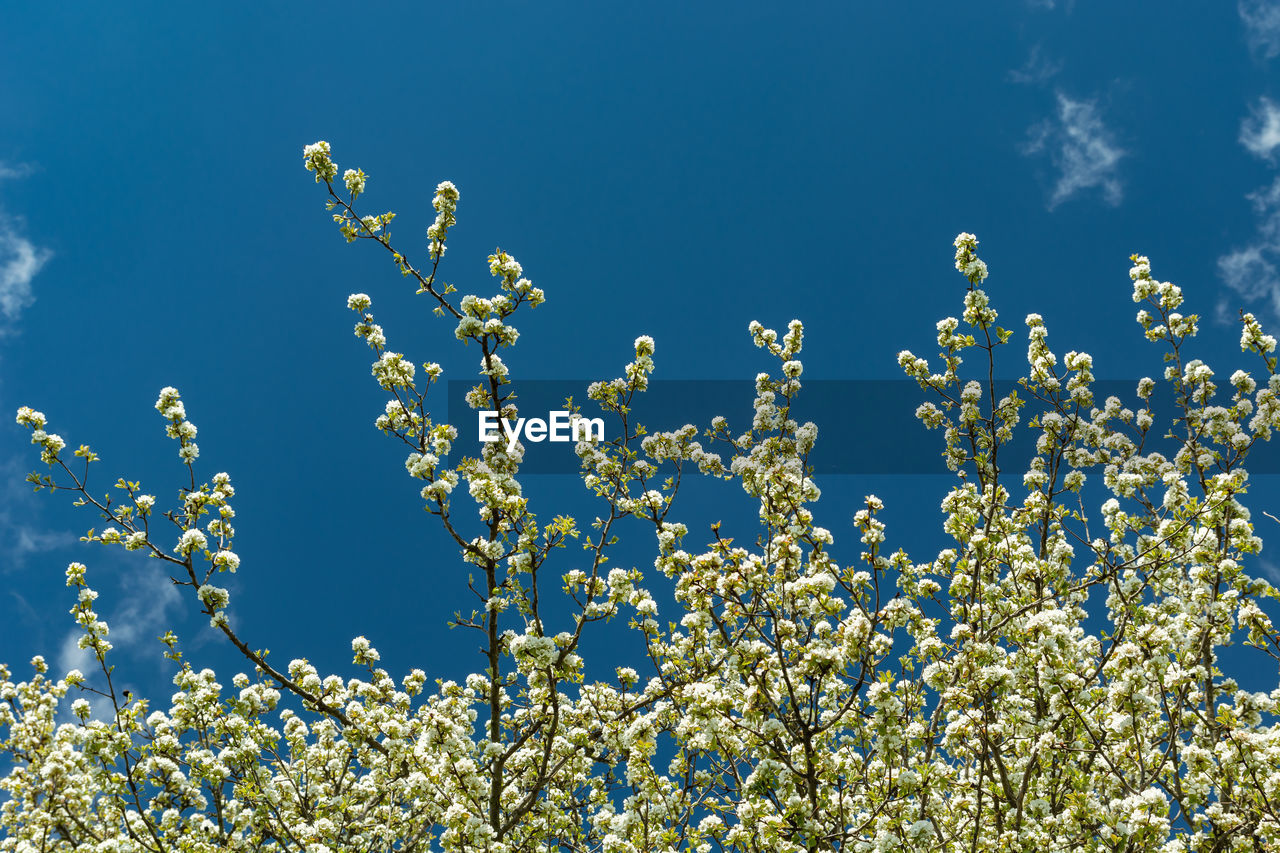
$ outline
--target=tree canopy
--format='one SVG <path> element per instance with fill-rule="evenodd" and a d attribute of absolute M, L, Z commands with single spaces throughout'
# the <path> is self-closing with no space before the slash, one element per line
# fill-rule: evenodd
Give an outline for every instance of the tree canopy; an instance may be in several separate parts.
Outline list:
<path fill-rule="evenodd" d="M 825 517 L 809 458 L 819 429 L 791 415 L 803 385 L 801 322 L 781 333 L 752 322 L 749 338 L 777 362 L 758 378 L 750 425 L 725 419 L 652 433 L 631 416 L 655 369 L 655 341 L 640 336 L 622 376 L 592 384 L 587 396 L 613 419 L 608 433 L 575 444 L 583 485 L 601 509 L 588 523 L 533 505 L 520 484 L 523 443 L 487 442 L 478 458 L 456 458 L 459 425 L 432 418 L 442 368 L 393 351 L 365 293 L 350 295 L 356 334 L 373 350 L 372 376 L 389 397 L 376 427 L 406 449 L 405 469 L 468 568 L 476 609 L 454 621 L 480 638 L 482 657 L 462 684 L 419 669 L 393 676 L 365 637 L 352 640 L 354 674 L 323 673 L 302 657 L 280 668 L 232 626 L 219 574 L 237 571 L 233 478 L 207 468 L 179 391 L 165 387 L 155 404 L 184 468 L 179 501 L 168 506 L 137 482 L 120 479 L 106 498 L 89 487 L 97 453 L 69 447 L 39 410 L 18 410 L 45 467 L 28 478 L 36 488 L 68 493 L 106 523 L 86 538 L 160 559 L 190 600 L 247 660 L 229 687 L 185 657 L 175 634 L 164 636 L 178 670 L 168 702 L 117 689 L 109 627 L 98 615 L 85 564 L 66 568 L 76 622 L 100 672 L 53 672 L 42 657 L 21 677 L 0 666 L 0 741 L 10 765 L 0 785 L 0 850 L 581 851 L 844 850 L 1267 851 L 1280 849 L 1280 691 L 1248 692 L 1221 668 L 1220 649 L 1241 643 L 1271 672 L 1280 658 L 1280 637 L 1266 611 L 1276 592 L 1257 571 L 1262 541 L 1247 503 L 1249 452 L 1280 426 L 1276 342 L 1250 313 L 1241 315 L 1241 349 L 1259 358 L 1258 377 L 1239 369 L 1224 383 L 1187 350 L 1199 327 L 1176 285 L 1154 279 L 1148 258 L 1134 255 L 1130 272 L 1140 331 L 1164 360 L 1156 377 L 1138 381 L 1132 400 L 1097 399 L 1090 355 L 1053 352 L 1042 317 L 1027 316 L 1025 372 L 1012 393 L 996 393 L 997 364 L 1008 370 L 1014 331 L 998 326 L 975 236 L 958 235 L 954 262 L 966 285 L 961 316 L 939 320 L 935 360 L 902 351 L 897 363 L 920 387 L 919 419 L 937 432 L 954 481 L 941 500 L 950 547 L 925 556 L 891 545 L 878 498 L 868 495 L 852 526 Z M 390 239 L 394 213 L 361 213 L 366 174 L 337 166 L 325 141 L 303 150 L 343 238 L 380 245 L 403 276 L 480 356 L 480 378 L 467 403 L 516 419 L 519 375 L 501 356 L 519 341 L 513 317 L 545 302 L 514 257 L 499 249 L 488 258 L 497 293 L 461 295 L 437 278 L 461 196 L 450 181 L 438 186 L 423 260 Z M 755 528 L 689 530 L 675 501 L 683 478 L 734 481 L 759 512 Z M 649 671 L 621 664 L 606 681 L 584 677 L 596 624 L 625 619 L 644 648 Z M 622 567 L 611 561 L 627 518 L 652 528 L 653 568 Z M 1010 471 L 1008 447 L 1017 433 L 1034 436 L 1035 452 L 1026 471 Z M 659 616 L 659 584 L 672 592 L 679 611 Z M 1159 385 L 1174 399 L 1172 417 L 1152 403 Z"/>

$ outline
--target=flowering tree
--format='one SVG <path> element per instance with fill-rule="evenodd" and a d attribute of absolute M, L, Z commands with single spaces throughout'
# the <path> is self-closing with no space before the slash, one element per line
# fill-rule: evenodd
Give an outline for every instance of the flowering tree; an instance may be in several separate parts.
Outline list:
<path fill-rule="evenodd" d="M 477 610 L 456 624 L 481 636 L 483 661 L 462 685 L 415 670 L 396 681 L 364 637 L 351 642 L 358 677 L 321 673 L 301 658 L 278 670 L 227 622 L 228 595 L 215 576 L 237 570 L 231 477 L 201 474 L 195 429 L 176 390 L 164 388 L 156 405 L 186 469 L 180 503 L 164 510 L 138 483 L 121 480 L 105 499 L 87 488 L 96 453 L 83 444 L 72 455 L 37 410 L 18 410 L 49 471 L 30 475 L 36 487 L 70 492 L 107 522 L 88 539 L 157 557 L 248 664 L 228 692 L 210 670 L 191 667 L 167 633 L 178 691 L 166 707 L 116 689 L 109 636 L 80 563 L 65 573 L 77 596 L 72 612 L 101 673 L 51 673 L 41 657 L 23 682 L 0 666 L 0 727 L 12 767 L 4 778 L 0 850 L 598 851 L 951 850 L 1280 850 L 1280 692 L 1248 693 L 1218 669 L 1218 648 L 1240 640 L 1258 655 L 1280 660 L 1280 638 L 1262 607 L 1275 590 L 1248 572 L 1262 546 L 1245 505 L 1247 453 L 1280 425 L 1275 341 L 1246 313 L 1240 346 L 1263 357 L 1264 384 L 1238 370 L 1220 392 L 1209 367 L 1183 353 L 1198 327 L 1176 286 L 1154 280 L 1145 257 L 1130 270 L 1143 335 L 1165 351 L 1164 379 L 1177 401 L 1176 452 L 1166 457 L 1150 447 L 1165 429 L 1150 405 L 1157 382 L 1142 379 L 1133 406 L 1095 399 L 1090 356 L 1052 353 L 1041 317 L 1028 316 L 1028 372 L 1015 393 L 996 395 L 996 353 L 1011 340 L 980 286 L 988 274 L 971 234 L 956 241 L 956 265 L 969 283 L 962 316 L 937 323 L 938 366 L 904 350 L 897 361 L 927 396 L 917 415 L 942 434 L 955 482 L 942 502 L 952 546 L 921 563 L 889 547 L 875 496 L 854 517 L 861 553 L 839 557 L 832 531 L 815 523 L 819 493 L 807 462 L 818 430 L 791 417 L 802 374 L 800 322 L 781 335 L 754 322 L 749 334 L 780 363 L 758 378 L 751 426 L 732 432 L 728 420 L 648 435 L 630 413 L 654 369 L 654 341 L 641 336 L 622 377 L 593 384 L 588 395 L 617 420 L 612 439 L 577 443 L 583 483 L 602 508 L 593 524 L 535 514 L 518 481 L 524 446 L 487 443 L 480 457 L 449 461 L 457 428 L 431 418 L 427 398 L 442 369 L 392 351 L 364 293 L 350 296 L 356 332 L 374 352 L 373 376 L 390 397 L 376 427 L 407 447 L 406 469 L 471 570 Z M 459 298 L 436 278 L 460 195 L 448 181 L 437 187 L 425 265 L 417 266 L 389 238 L 393 214 L 358 214 L 365 173 L 338 170 L 324 141 L 303 151 L 345 239 L 375 243 L 479 352 L 481 381 L 467 399 L 473 408 L 517 417 L 511 374 L 499 353 L 518 341 L 513 315 L 545 299 L 504 251 L 488 258 L 499 293 Z M 672 507 L 684 475 L 735 480 L 758 507 L 759 529 L 731 539 L 715 524 L 692 549 Z M 653 668 L 646 676 L 621 665 L 607 681 L 586 680 L 584 663 L 594 623 L 626 617 Z M 653 526 L 656 575 L 611 566 L 625 518 Z M 1019 482 L 998 464 L 1017 429 L 1036 435 L 1036 454 Z M 646 582 L 671 583 L 681 613 L 664 627 Z M 1086 510 L 1086 476 L 1110 493 L 1097 516 Z M 98 719 L 82 695 L 60 711 L 75 690 L 103 696 L 110 711 Z M 977 379 L 965 379 L 965 357 L 978 360 Z"/>

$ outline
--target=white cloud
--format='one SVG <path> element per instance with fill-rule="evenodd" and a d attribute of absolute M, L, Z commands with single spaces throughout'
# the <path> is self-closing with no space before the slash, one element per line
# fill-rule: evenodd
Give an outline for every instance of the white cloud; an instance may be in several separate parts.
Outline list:
<path fill-rule="evenodd" d="M 114 561 L 125 570 L 118 583 L 102 584 L 106 571 L 98 575 L 91 566 L 88 582 L 102 593 L 93 606 L 109 626 L 108 640 L 113 645 L 107 656 L 108 666 L 127 658 L 131 664 L 151 661 L 160 672 L 170 668 L 158 637 L 171 628 L 182 602 L 181 592 L 163 569 L 155 565 L 133 566 L 125 559 Z M 59 680 L 72 670 L 79 670 L 92 690 L 72 690 L 57 712 L 58 723 L 76 722 L 70 707 L 72 700 L 83 698 L 89 701 L 92 719 L 113 720 L 115 713 L 111 698 L 92 691 L 106 691 L 107 685 L 95 654 L 79 646 L 84 633 L 69 614 L 64 619 L 69 628 L 63 635 L 49 663 L 51 677 Z M 146 695 L 147 675 L 137 665 L 117 669 L 111 678 L 119 700 L 125 691 Z M 11 593 L 21 607 L 35 614 L 30 605 L 16 593 Z M 134 683 L 119 674 L 127 669 L 140 680 Z M 74 591 L 67 594 L 74 600 Z"/>
<path fill-rule="evenodd" d="M 1260 246 L 1254 245 L 1222 255 L 1218 260 L 1219 275 L 1228 286 L 1250 302 L 1256 302 L 1265 299 L 1276 314 L 1280 316 L 1280 276 L 1274 264 L 1269 261 Z"/>
<path fill-rule="evenodd" d="M 123 653 L 132 655 L 141 652 L 144 657 L 150 654 L 160 663 L 164 662 L 157 637 L 170 627 L 170 611 L 182 603 L 178 589 L 161 569 L 153 566 L 132 571 L 114 593 L 125 601 L 105 618 L 111 629 L 108 636 L 113 648 L 108 654 L 108 664 Z M 64 636 L 50 674 L 59 679 L 72 669 L 80 670 L 90 684 L 100 689 L 105 689 L 99 664 L 94 654 L 78 647 L 83 630 L 77 626 Z M 113 720 L 114 709 L 109 698 L 86 693 L 82 696 L 90 701 L 92 718 Z M 103 603 L 108 602 L 108 594 L 104 592 L 95 604 L 101 613 Z M 63 721 L 70 721 L 69 702 L 60 713 Z M 118 692 L 130 688 L 127 683 L 113 681 Z"/>
<path fill-rule="evenodd" d="M 125 603 L 113 611 L 111 637 L 116 646 L 134 646 L 141 643 L 152 642 L 169 627 L 169 610 L 182 604 L 179 588 L 164 571 L 154 567 L 132 569 L 121 586 L 120 593 L 125 599 Z M 160 649 L 157 642 L 154 649 Z"/>
<path fill-rule="evenodd" d="M 92 676 L 98 669 L 98 665 L 94 654 L 88 650 L 79 648 L 79 640 L 83 633 L 81 629 L 75 629 L 65 635 L 59 649 L 51 674 L 55 678 L 61 678 L 74 669 L 86 676 Z"/>
<path fill-rule="evenodd" d="M 1263 96 L 1251 111 L 1251 115 L 1242 121 L 1239 140 L 1244 147 L 1257 156 L 1263 158 L 1270 158 L 1274 150 L 1280 146 L 1280 105 Z"/>
<path fill-rule="evenodd" d="M 31 526 L 19 525 L 12 530 L 15 540 L 12 546 L 12 553 L 19 559 L 30 554 L 40 553 L 66 546 L 78 541 L 78 537 L 68 532 L 50 531 L 41 530 Z"/>
<path fill-rule="evenodd" d="M 23 234 L 20 221 L 8 216 L 0 209 L 0 313 L 6 321 L 16 321 L 22 310 L 34 302 L 31 281 L 52 255 L 48 250 L 36 246 Z M 31 171 L 23 164 L 11 165 L 0 162 L 0 180 L 25 177 Z"/>
<path fill-rule="evenodd" d="M 36 500 L 31 488 L 25 482 L 25 469 L 20 466 L 34 459 L 34 452 L 29 449 L 23 450 L 20 445 L 18 451 L 11 458 L 0 463 L 0 567 L 21 567 L 29 556 L 63 548 L 79 540 L 72 532 L 43 530 L 34 523 L 37 515 Z"/>
<path fill-rule="evenodd" d="M 1270 306 L 1276 317 L 1280 317 L 1280 176 L 1270 186 L 1247 195 L 1258 217 L 1258 225 L 1254 240 L 1250 244 L 1232 251 L 1218 259 L 1219 274 L 1226 285 L 1249 302 L 1265 302 Z"/>
<path fill-rule="evenodd" d="M 1246 30 L 1246 37 L 1251 50 L 1265 61 L 1280 55 L 1280 3 L 1275 0 L 1239 0 L 1237 9 Z"/>
<path fill-rule="evenodd" d="M 49 675 L 57 681 L 73 670 L 78 670 L 92 685 L 98 681 L 101 674 L 100 667 L 94 654 L 88 650 L 80 649 L 78 644 L 83 632 L 77 628 L 65 635 Z M 90 703 L 90 719 L 109 721 L 115 719 L 115 710 L 110 697 L 86 691 L 79 691 L 73 688 L 68 694 L 68 698 L 59 709 L 57 723 L 69 723 L 76 720 L 69 706 L 77 699 L 83 698 Z"/>
<path fill-rule="evenodd" d="M 1045 56 L 1041 46 L 1037 44 L 1032 47 L 1027 62 L 1020 68 L 1009 71 L 1007 76 L 1009 80 L 1016 83 L 1037 85 L 1044 83 L 1060 72 L 1062 68 L 1062 63 Z"/>
<path fill-rule="evenodd" d="M 1058 92 L 1058 110 L 1056 119 L 1046 120 L 1031 128 L 1024 154 L 1033 155 L 1047 150 L 1059 174 L 1048 204 L 1049 210 L 1083 191 L 1095 188 L 1100 190 L 1105 201 L 1113 206 L 1119 204 L 1124 193 L 1117 174 L 1119 162 L 1127 153 L 1117 145 L 1112 134 L 1102 121 L 1095 101 L 1076 100 Z"/>
<path fill-rule="evenodd" d="M 1280 178 L 1276 178 L 1271 185 L 1247 195 L 1257 215 L 1257 231 L 1251 242 L 1218 258 L 1219 276 L 1230 289 L 1248 301 L 1268 303 L 1275 318 L 1280 318 Z M 1237 9 L 1245 28 L 1249 46 L 1254 55 L 1265 61 L 1280 55 L 1280 0 L 1238 0 Z M 1275 165 L 1277 152 L 1280 148 L 1280 105 L 1263 95 L 1240 125 L 1239 142 L 1252 154 Z M 1227 305 L 1224 299 L 1219 305 L 1219 314 L 1225 317 Z"/>
<path fill-rule="evenodd" d="M 0 214 L 0 312 L 10 321 L 16 320 L 23 309 L 34 302 L 31 281 L 51 256 L 49 251 L 37 247 L 20 233 L 15 223 Z"/>

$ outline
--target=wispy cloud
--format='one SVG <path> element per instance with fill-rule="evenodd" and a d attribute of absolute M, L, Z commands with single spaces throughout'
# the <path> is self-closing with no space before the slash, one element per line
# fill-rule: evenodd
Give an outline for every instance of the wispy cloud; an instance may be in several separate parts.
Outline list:
<path fill-rule="evenodd" d="M 18 225 L 11 219 L 0 213 L 0 311 L 8 321 L 15 321 L 23 310 L 34 302 L 31 282 L 51 256 L 47 250 L 36 247 L 31 241 L 21 234 Z"/>
<path fill-rule="evenodd" d="M 1270 159 L 1280 143 L 1280 106 L 1265 96 L 1252 108 L 1250 115 L 1242 122 L 1239 139 L 1242 145 L 1253 154 L 1261 158 Z"/>
<path fill-rule="evenodd" d="M 1249 303 L 1269 304 L 1274 318 L 1280 319 L 1280 177 L 1276 177 L 1271 184 L 1247 195 L 1257 218 L 1257 229 L 1252 241 L 1221 256 L 1218 260 L 1218 275 L 1229 288 Z M 1241 123 L 1239 141 L 1243 147 L 1257 157 L 1274 165 L 1280 144 L 1280 106 L 1263 96 Z M 1219 313 L 1225 318 L 1231 313 L 1224 301 L 1219 307 Z"/>
<path fill-rule="evenodd" d="M 0 207 L 0 315 L 9 323 L 16 321 L 22 311 L 34 301 L 31 282 L 51 256 L 51 252 L 34 244 L 24 233 L 22 221 L 8 214 Z M 0 181 L 21 178 L 30 173 L 30 168 L 22 164 L 7 164 L 0 161 Z"/>
<path fill-rule="evenodd" d="M 154 566 L 131 569 L 121 587 L 120 593 L 125 599 L 124 603 L 113 611 L 112 639 L 119 645 L 135 646 L 141 643 L 154 641 L 155 637 L 169 627 L 169 611 L 180 606 L 182 598 L 179 587 L 174 584 L 166 572 Z"/>
<path fill-rule="evenodd" d="M 61 678 L 71 671 L 76 670 L 87 676 L 92 674 L 97 667 L 97 663 L 93 653 L 79 647 L 79 641 L 84 632 L 76 628 L 65 635 L 59 649 L 52 674 L 55 678 Z"/>
<path fill-rule="evenodd" d="M 79 648 L 79 640 L 83 632 L 75 629 L 64 636 L 50 674 L 55 680 L 60 679 L 73 670 L 77 670 L 88 679 L 95 681 L 94 676 L 101 673 L 96 658 L 91 651 Z M 85 698 L 90 704 L 90 719 L 109 721 L 115 719 L 115 709 L 109 696 L 100 695 L 87 691 L 82 692 L 72 689 L 66 701 L 59 709 L 58 723 L 72 722 L 74 718 L 69 704 L 76 699 Z"/>
<path fill-rule="evenodd" d="M 1258 218 L 1258 225 L 1253 242 L 1219 257 L 1218 262 L 1219 275 L 1227 286 L 1249 302 L 1265 302 L 1270 306 L 1276 317 L 1280 317 L 1280 230 L 1280 176 L 1271 185 L 1247 196 Z"/>
<path fill-rule="evenodd" d="M 153 653 L 158 663 L 162 663 L 159 644 L 155 639 L 171 626 L 171 610 L 176 610 L 181 602 L 180 592 L 164 571 L 154 566 L 131 570 L 114 594 L 124 601 L 107 615 L 106 620 L 110 628 L 109 639 L 113 647 L 108 656 L 108 663 L 120 656 Z M 105 684 L 101 683 L 101 670 L 93 653 L 78 647 L 84 631 L 77 627 L 65 634 L 54 662 L 53 677 L 60 678 L 73 669 L 79 670 L 92 685 L 105 690 Z M 92 716 L 97 719 L 113 719 L 114 710 L 109 699 L 86 693 L 83 697 L 90 701 Z M 137 685 L 115 681 L 116 690 L 137 689 Z M 105 591 L 95 604 L 100 607 L 109 598 Z M 63 718 L 70 719 L 70 711 L 64 711 Z"/>
<path fill-rule="evenodd" d="M 1116 142 L 1114 136 L 1102 120 L 1096 102 L 1088 100 L 1077 100 L 1058 92 L 1057 97 L 1058 108 L 1056 117 L 1039 123 L 1030 129 L 1028 142 L 1024 147 L 1024 153 L 1033 156 L 1047 151 L 1059 175 L 1048 204 L 1051 210 L 1061 203 L 1086 190 L 1098 188 L 1107 204 L 1116 205 L 1122 200 L 1123 190 L 1118 174 L 1119 163 L 1126 153 Z"/>
<path fill-rule="evenodd" d="M 1060 72 L 1063 64 L 1046 56 L 1041 46 L 1037 44 L 1032 47 L 1027 62 L 1020 68 L 1009 71 L 1007 76 L 1010 81 L 1021 84 L 1038 85 L 1046 82 Z"/>
<path fill-rule="evenodd" d="M 91 563 L 88 578 L 90 585 L 101 593 L 93 605 L 109 626 L 108 638 L 113 647 L 107 657 L 107 665 L 128 661 L 129 666 L 117 668 L 112 678 L 118 698 L 127 689 L 141 696 L 146 694 L 156 675 L 172 668 L 163 654 L 158 638 L 168 629 L 175 628 L 182 614 L 183 595 L 164 569 L 152 560 L 143 565 L 123 554 L 104 553 Z M 105 690 L 107 686 L 95 654 L 79 646 L 84 633 L 71 615 L 64 615 L 54 629 L 64 629 L 48 654 L 51 676 L 58 680 L 74 669 L 83 674 L 89 686 L 98 691 Z M 114 710 L 110 698 L 90 691 L 72 690 L 58 712 L 58 722 L 75 722 L 70 706 L 73 699 L 83 698 L 89 701 L 93 719 L 113 720 Z M 42 616 L 18 591 L 11 589 L 9 593 L 15 607 L 32 623 L 40 622 Z M 67 590 L 67 604 L 75 600 L 74 590 Z"/>
<path fill-rule="evenodd" d="M 70 532 L 45 530 L 36 523 L 37 511 L 32 490 L 25 482 L 25 471 L 19 464 L 35 457 L 33 452 L 28 455 L 14 454 L 20 458 L 11 458 L 0 463 L 0 569 L 22 567 L 29 557 L 69 546 L 77 541 L 78 537 Z"/>
<path fill-rule="evenodd" d="M 1246 39 L 1253 54 L 1265 61 L 1280 55 L 1280 3 L 1275 0 L 1239 0 L 1237 9 L 1246 31 Z"/>
<path fill-rule="evenodd" d="M 1280 319 L 1280 176 L 1269 185 L 1247 195 L 1257 217 L 1257 228 L 1252 241 L 1218 257 L 1218 273 L 1227 287 L 1248 302 L 1260 302 L 1269 305 L 1274 319 Z M 1245 28 L 1248 45 L 1255 58 L 1265 62 L 1280 54 L 1280 0 L 1238 0 L 1237 9 Z M 1280 105 L 1264 95 L 1258 99 L 1240 125 L 1239 143 L 1252 154 L 1275 167 L 1280 146 Z M 1223 298 L 1218 305 L 1220 319 L 1226 319 L 1231 313 L 1227 300 Z"/>
<path fill-rule="evenodd" d="M 123 599 L 123 603 L 107 614 L 106 620 L 110 628 L 109 639 L 113 646 L 112 655 L 135 651 L 147 642 L 152 641 L 170 627 L 170 610 L 179 608 L 181 597 L 178 588 L 162 570 L 154 566 L 130 570 L 119 589 L 112 594 Z M 71 669 L 79 669 L 89 677 L 98 667 L 96 659 L 91 652 L 79 648 L 78 643 L 84 631 L 76 626 L 65 636 L 57 660 L 60 675 Z M 96 604 L 106 603 L 108 596 L 104 592 Z"/>

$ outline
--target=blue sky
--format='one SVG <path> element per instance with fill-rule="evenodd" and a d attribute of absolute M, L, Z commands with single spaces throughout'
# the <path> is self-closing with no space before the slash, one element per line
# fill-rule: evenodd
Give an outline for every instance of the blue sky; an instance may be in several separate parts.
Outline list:
<path fill-rule="evenodd" d="M 952 237 L 972 230 L 993 273 L 987 288 L 1008 326 L 1032 311 L 1044 314 L 1054 348 L 1091 351 L 1099 377 L 1125 379 L 1160 370 L 1158 353 L 1138 336 L 1127 273 L 1131 252 L 1150 254 L 1156 276 L 1180 283 L 1205 322 L 1197 354 L 1228 374 L 1241 363 L 1229 318 L 1241 306 L 1276 324 L 1280 293 L 1280 3 L 1248 0 L 1236 4 L 1068 3 L 592 4 L 219 4 L 214 8 L 165 3 L 21 5 L 6 10 L 0 67 L 0 404 L 41 408 L 71 446 L 87 441 L 102 454 L 98 485 L 129 475 L 164 498 L 176 493 L 181 472 L 152 405 L 161 386 L 177 385 L 200 432 L 203 472 L 230 471 L 239 489 L 235 618 L 252 644 L 340 666 L 352 635 L 367 634 L 395 671 L 413 665 L 454 674 L 471 642 L 440 627 L 464 599 L 457 559 L 422 512 L 398 451 L 371 428 L 383 397 L 368 377 L 368 354 L 351 335 L 346 294 L 370 292 L 395 349 L 466 379 L 475 363 L 372 247 L 341 242 L 299 157 L 304 143 L 329 139 L 337 162 L 369 173 L 368 207 L 398 211 L 397 238 L 421 256 L 433 187 L 450 178 L 463 194 L 443 276 L 465 292 L 492 290 L 484 259 L 496 244 L 516 255 L 549 302 L 523 319 L 512 370 L 529 379 L 592 379 L 617 375 L 637 334 L 655 336 L 659 378 L 744 379 L 767 367 L 745 335 L 750 319 L 781 328 L 793 315 L 806 321 L 806 375 L 824 379 L 894 378 L 900 348 L 932 355 L 935 320 L 958 312 L 964 284 L 951 267 Z M 152 637 L 173 621 L 196 662 L 235 667 L 150 564 L 75 542 L 97 520 L 20 484 L 38 461 L 11 420 L 0 430 L 0 660 L 19 662 L 38 650 L 56 658 L 72 628 L 61 570 L 71 558 L 86 562 L 126 656 L 157 659 Z M 848 514 L 866 491 L 889 497 L 890 539 L 924 560 L 936 544 L 943 479 L 833 477 L 826 523 L 853 548 Z M 530 484 L 548 499 L 544 513 L 587 508 L 564 477 Z M 722 500 L 703 488 L 688 496 L 687 519 L 713 518 Z M 1019 371 L 1021 346 L 1008 348 L 1007 377 Z M 1278 490 L 1263 481 L 1254 496 L 1260 509 Z M 134 677 L 163 684 L 160 663 Z"/>

